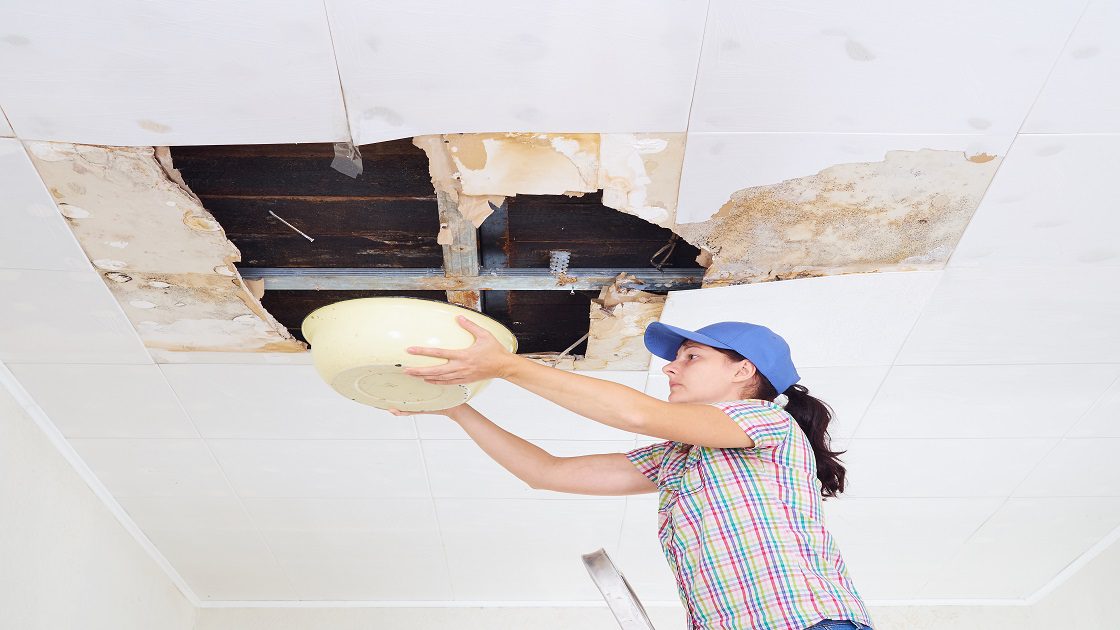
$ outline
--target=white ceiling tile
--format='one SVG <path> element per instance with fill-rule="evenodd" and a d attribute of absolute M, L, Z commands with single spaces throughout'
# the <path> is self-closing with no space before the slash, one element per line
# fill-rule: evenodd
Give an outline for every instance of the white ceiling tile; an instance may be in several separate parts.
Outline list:
<path fill-rule="evenodd" d="M 657 373 L 652 373 L 648 375 L 645 388 L 645 393 L 658 399 L 664 401 L 668 400 L 669 393 L 668 376 L 661 372 Z M 666 364 L 666 361 L 661 361 L 662 366 Z"/>
<path fill-rule="evenodd" d="M 313 365 L 313 359 L 310 352 L 214 352 L 194 351 L 188 352 L 152 348 L 148 350 L 157 364 L 208 364 L 269 365 Z"/>
<path fill-rule="evenodd" d="M 1004 502 L 1003 498 L 922 498 L 859 499 L 845 498 L 825 501 L 826 526 L 835 539 L 855 585 L 863 598 L 873 600 L 914 599 L 935 570 L 942 566 L 965 542 L 968 538 Z"/>
<path fill-rule="evenodd" d="M 433 504 L 430 499 L 389 499 L 367 500 L 339 499 L 245 499 L 245 505 L 294 585 L 300 600 L 400 600 L 411 601 L 451 599 L 450 583 Z"/>
<path fill-rule="evenodd" d="M 1115 35 L 1120 29 L 1120 4 L 1109 0 L 1095 0 L 1089 4 L 1046 82 L 1023 127 L 1024 132 L 1035 133 L 1120 132 L 1120 87 L 1115 79 L 1120 63 L 1120 47 L 1116 44 Z"/>
<path fill-rule="evenodd" d="M 1120 150 L 1120 135 L 1020 135 L 1012 146 L 950 260 L 950 267 L 1031 267 L 1042 266 L 1083 267 L 1120 266 L 1120 245 L 1115 237 L 1120 231 L 1120 214 L 1114 211 L 1120 204 L 1120 191 L 1113 185 L 1115 156 Z"/>
<path fill-rule="evenodd" d="M 145 531 L 173 531 L 210 532 L 223 531 L 252 532 L 257 529 L 238 499 L 232 496 L 218 497 L 185 496 L 179 497 L 131 497 L 119 497 L 119 502 L 133 521 Z"/>
<path fill-rule="evenodd" d="M 15 139 L 0 139 L 0 190 L 5 191 L 0 201 L 0 215 L 4 216 L 5 228 L 0 234 L 0 268 L 13 268 L 70 271 L 84 271 L 92 268 L 19 141 Z M 3 135 L 3 118 L 0 114 L 0 135 Z"/>
<path fill-rule="evenodd" d="M 445 0 L 404 6 L 390 1 L 329 0 L 328 5 L 352 127 L 361 143 L 433 133 L 523 131 L 607 132 L 666 132 L 685 131 L 702 37 L 706 2 L 660 4 L 656 11 L 638 0 L 604 3 L 587 0 L 539 6 L 532 11 L 515 11 L 509 3 L 492 0 L 463 4 Z"/>
<path fill-rule="evenodd" d="M 242 440 L 220 439 L 208 441 L 234 488 L 240 497 L 277 498 L 341 498 L 430 497 L 418 440 Z"/>
<path fill-rule="evenodd" d="M 1024 269 L 948 269 L 899 355 L 897 364 L 1042 364 L 1120 362 L 1120 328 L 1114 324 L 1120 320 L 1120 291 L 1114 290 L 1120 283 L 1120 268 L 1086 266 Z"/>
<path fill-rule="evenodd" d="M 0 109 L 0 137 L 13 137 L 14 133 L 4 114 L 2 109 Z"/>
<path fill-rule="evenodd" d="M 1120 498 L 1012 498 L 968 540 L 957 554 L 937 574 L 924 589 L 922 595 L 931 598 L 1004 598 L 1029 596 L 1047 583 L 1060 571 L 1120 524 Z"/>
<path fill-rule="evenodd" d="M 5 295 L 5 306 L 0 311 L 0 361 L 7 363 L 119 363 L 146 364 L 152 362 L 138 336 L 97 273 L 0 269 L 0 295 Z"/>
<path fill-rule="evenodd" d="M 726 320 L 746 321 L 767 326 L 785 339 L 790 346 L 794 362 L 797 367 L 887 366 L 891 364 L 942 272 L 897 272 L 870 274 L 856 274 L 671 292 L 659 321 L 692 330 L 708 324 Z M 655 359 L 650 371 L 659 371 L 665 362 Z"/>
<path fill-rule="evenodd" d="M 1120 469 L 1115 464 L 1115 454 L 1120 447 L 1120 438 L 1078 438 L 1061 440 L 1016 491 L 1015 496 L 1020 497 L 1120 497 Z"/>
<path fill-rule="evenodd" d="M 525 439 L 538 440 L 633 440 L 633 434 L 584 418 L 509 382 L 496 379 L 470 401 L 471 406 L 505 429 Z M 469 439 L 465 432 L 455 423 L 444 416 L 420 415 L 415 417 L 420 436 L 425 439 Z M 622 384 L 640 391 L 644 388 L 647 373 L 643 371 L 585 371 L 580 374 Z"/>
<path fill-rule="evenodd" d="M 195 438 L 199 435 L 157 367 L 153 365 L 76 365 L 12 364 L 11 369 L 58 429 L 68 438 Z"/>
<path fill-rule="evenodd" d="M 800 383 L 809 389 L 809 393 L 831 406 L 834 412 L 829 427 L 829 434 L 834 438 L 850 437 L 854 434 L 874 396 L 887 373 L 889 368 L 881 366 L 857 366 L 855 367 L 799 368 L 801 379 Z"/>
<path fill-rule="evenodd" d="M 628 497 L 618 553 L 612 555 L 612 560 L 634 589 L 641 601 L 675 601 L 679 598 L 675 577 L 667 562 L 658 538 L 658 500 L 655 494 L 636 497 Z"/>
<path fill-rule="evenodd" d="M 678 202 L 676 220 L 680 223 L 706 221 L 726 203 L 734 192 L 751 187 L 776 184 L 787 180 L 815 175 L 827 168 L 841 164 L 884 162 L 889 151 L 916 151 L 927 149 L 963 152 L 967 155 L 985 154 L 1005 156 L 1014 136 L 1013 132 L 1001 134 L 917 135 L 873 133 L 848 134 L 806 133 L 698 133 L 694 131 L 688 134 Z"/>
<path fill-rule="evenodd" d="M 712 0 L 690 123 L 693 131 L 803 131 L 828 132 L 953 133 L 1018 130 L 1085 4 L 1081 2 L 1036 4 L 1026 7 L 1012 0 L 976 4 L 961 0 L 921 3 L 919 20 L 914 20 L 909 8 L 884 0 L 845 5 L 799 0 L 793 2 Z"/>
<path fill-rule="evenodd" d="M 1069 432 L 1068 437 L 1120 437 L 1120 378 L 1096 400 L 1092 407 L 1074 427 Z"/>
<path fill-rule="evenodd" d="M 99 5 L 69 1 L 48 11 L 7 6 L 0 15 L 7 33 L 6 64 L 0 74 L 0 99 L 13 126 L 20 128 L 21 138 L 115 145 L 248 144 L 339 141 L 347 139 L 345 113 L 323 4 L 306 0 L 282 0 L 263 6 L 252 3 L 160 2 Z"/>
<path fill-rule="evenodd" d="M 423 440 L 422 446 L 432 490 L 432 495 L 439 498 L 568 499 L 588 499 L 587 495 L 533 489 L 502 467 L 470 440 Z M 624 453 L 634 448 L 634 441 L 535 441 L 536 445 L 555 456 L 562 457 L 610 453 Z"/>
<path fill-rule="evenodd" d="M 1033 439 L 1004 437 L 994 439 L 853 439 L 847 445 L 848 452 L 842 458 L 847 470 L 847 496 L 859 498 L 926 497 L 1007 497 L 1053 446 L 1053 439 Z"/>
<path fill-rule="evenodd" d="M 456 598 L 462 600 L 587 600 L 600 601 L 601 597 L 580 559 L 580 555 L 604 547 L 612 554 L 620 534 L 626 499 L 609 500 L 555 501 L 546 500 L 436 499 L 436 505 Z"/>
<path fill-rule="evenodd" d="M 331 389 L 311 365 L 165 365 L 161 368 L 203 436 L 209 438 L 382 439 L 407 439 L 416 437 L 414 421 L 409 417 L 395 417 L 385 411 L 351 401 Z"/>
<path fill-rule="evenodd" d="M 121 500 L 122 506 L 199 597 L 204 600 L 232 600 L 239 601 L 296 599 L 297 595 L 261 536 L 236 498 L 127 498 Z"/>
<path fill-rule="evenodd" d="M 201 439 L 105 439 L 84 438 L 68 440 L 84 461 L 115 497 L 231 497 L 232 492 L 219 467 Z"/>
<path fill-rule="evenodd" d="M 987 365 L 961 366 L 895 366 L 890 372 L 860 426 L 857 438 L 998 438 L 1006 436 L 1060 438 L 1085 414 L 1093 403 L 1120 374 L 1120 366 L 1101 364 L 1088 365 Z M 1040 404 L 1038 393 L 1045 390 L 1058 393 L 1061 402 L 1055 405 Z"/>

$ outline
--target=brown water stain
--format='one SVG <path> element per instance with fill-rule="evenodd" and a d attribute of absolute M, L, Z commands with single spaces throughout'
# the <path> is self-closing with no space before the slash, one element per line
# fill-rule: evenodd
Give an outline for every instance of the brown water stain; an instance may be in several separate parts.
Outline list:
<path fill-rule="evenodd" d="M 704 222 L 672 226 L 674 230 L 693 245 L 712 253 L 712 260 L 705 277 L 705 286 L 758 282 L 848 273 L 939 268 L 945 264 L 988 186 L 1000 160 L 987 154 L 969 157 L 958 151 L 925 150 L 917 151 L 891 151 L 882 162 L 838 164 L 808 176 L 736 191 L 712 218 Z"/>

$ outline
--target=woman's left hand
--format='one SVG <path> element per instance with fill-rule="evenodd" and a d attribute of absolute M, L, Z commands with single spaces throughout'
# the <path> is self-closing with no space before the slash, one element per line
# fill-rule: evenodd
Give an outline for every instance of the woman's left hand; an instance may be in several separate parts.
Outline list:
<path fill-rule="evenodd" d="M 458 323 L 475 337 L 475 342 L 469 347 L 461 350 L 421 347 L 410 347 L 406 350 L 412 354 L 449 359 L 446 364 L 422 368 L 406 368 L 404 373 L 422 378 L 425 382 L 442 385 L 463 384 L 508 376 L 518 356 L 503 347 L 490 332 L 463 316 L 457 316 Z"/>

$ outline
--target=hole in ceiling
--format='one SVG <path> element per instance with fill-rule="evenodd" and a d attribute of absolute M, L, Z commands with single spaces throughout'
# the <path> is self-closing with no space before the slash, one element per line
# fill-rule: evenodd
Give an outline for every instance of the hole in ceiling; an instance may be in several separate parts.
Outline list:
<path fill-rule="evenodd" d="M 322 269 L 437 270 L 443 267 L 443 249 L 435 240 L 441 224 L 426 154 L 408 139 L 360 146 L 365 172 L 355 180 L 332 169 L 333 144 L 171 147 L 171 156 L 186 183 L 215 217 L 243 256 L 238 269 Z M 665 248 L 674 233 L 635 217 L 603 206 L 601 192 L 577 197 L 554 195 L 518 195 L 508 199 L 508 211 L 489 217 L 478 230 L 478 256 L 483 269 L 548 269 L 551 250 L 570 251 L 570 268 L 626 269 L 649 268 L 654 255 L 665 269 L 703 269 L 695 262 L 700 250 L 679 239 L 671 250 Z M 588 333 L 590 302 L 600 294 L 597 290 L 534 290 L 534 284 L 522 289 L 481 291 L 481 311 L 508 326 L 518 338 L 520 353 L 558 353 Z M 315 308 L 341 300 L 377 296 L 406 296 L 447 301 L 446 290 L 267 290 L 261 304 L 298 339 L 301 320 Z M 586 340 L 569 352 L 577 356 L 585 353 Z"/>

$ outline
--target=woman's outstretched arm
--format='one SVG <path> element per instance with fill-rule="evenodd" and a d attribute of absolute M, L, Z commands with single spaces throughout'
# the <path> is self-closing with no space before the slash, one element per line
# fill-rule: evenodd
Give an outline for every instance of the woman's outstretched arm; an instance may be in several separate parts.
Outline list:
<path fill-rule="evenodd" d="M 423 378 L 429 383 L 446 384 L 467 383 L 489 378 L 502 378 L 560 405 L 586 418 L 623 430 L 663 439 L 704 446 L 721 448 L 753 446 L 753 441 L 721 410 L 706 404 L 668 403 L 623 385 L 549 367 L 506 351 L 489 332 L 465 318 L 459 318 L 460 325 L 472 333 L 477 340 L 471 347 L 461 350 L 448 350 L 436 348 L 409 348 L 410 353 L 448 359 L 447 364 L 424 368 L 408 368 L 405 373 Z"/>
<path fill-rule="evenodd" d="M 479 446 L 485 452 L 501 466 L 533 488 L 579 494 L 616 496 L 654 492 L 657 488 L 621 453 L 566 457 L 554 456 L 533 444 L 501 428 L 469 405 L 463 404 L 440 413 L 458 423 Z M 404 412 L 393 411 L 394 415 L 414 415 Z"/>

